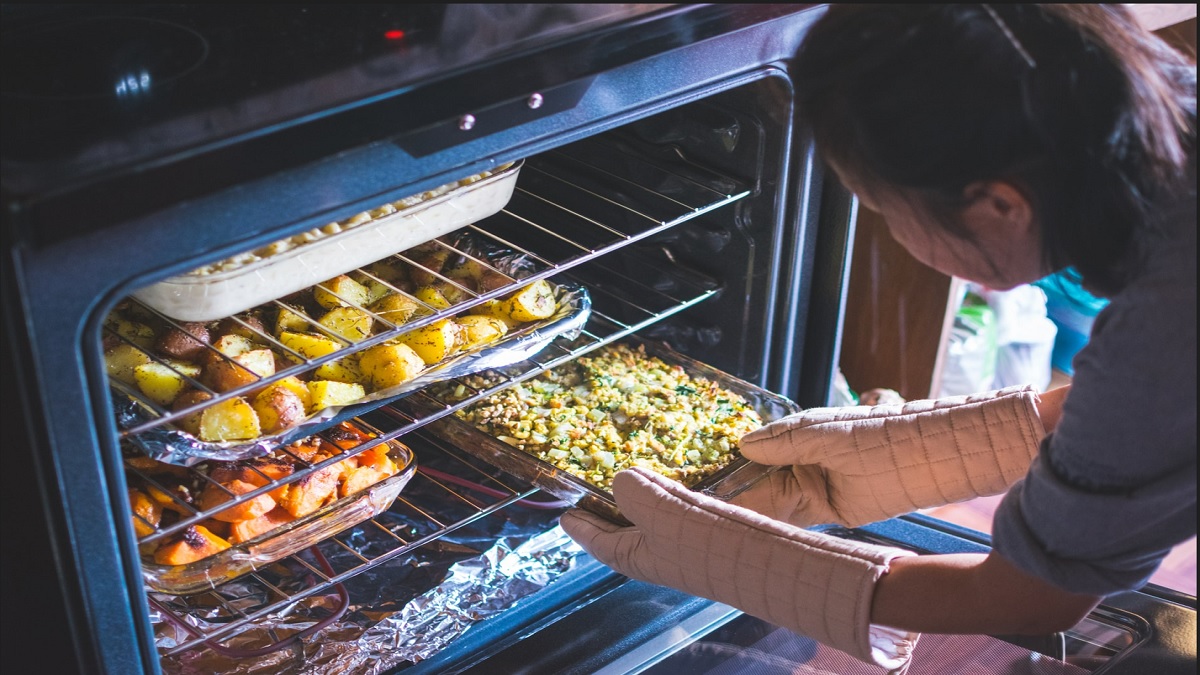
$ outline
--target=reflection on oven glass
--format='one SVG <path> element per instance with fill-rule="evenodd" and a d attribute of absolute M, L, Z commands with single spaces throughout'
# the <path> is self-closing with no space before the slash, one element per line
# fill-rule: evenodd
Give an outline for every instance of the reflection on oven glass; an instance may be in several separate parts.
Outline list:
<path fill-rule="evenodd" d="M 881 675 L 886 672 L 877 666 L 869 665 L 813 640 L 746 615 L 741 615 L 643 672 L 653 675 Z M 1105 624 L 1089 618 L 1067 634 L 1066 662 L 993 637 L 974 635 L 922 635 L 907 675 L 959 675 L 966 673 L 1041 675 L 1082 675 L 1096 670 L 1122 649 L 1133 644 L 1131 634 L 1124 628 Z"/>

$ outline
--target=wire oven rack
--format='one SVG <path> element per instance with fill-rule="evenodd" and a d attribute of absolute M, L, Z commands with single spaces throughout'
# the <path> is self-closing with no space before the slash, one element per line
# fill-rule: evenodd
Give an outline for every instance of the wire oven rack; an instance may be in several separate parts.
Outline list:
<path fill-rule="evenodd" d="M 506 378 L 488 389 L 474 389 L 458 381 L 470 394 L 449 404 L 423 389 L 408 395 L 420 398 L 419 417 L 387 404 L 378 411 L 395 425 L 371 441 L 370 445 L 397 439 L 502 389 L 535 376 L 686 309 L 719 292 L 719 284 L 678 264 L 656 264 L 651 276 L 643 266 L 619 263 L 610 253 L 746 197 L 750 192 L 733 180 L 692 164 L 652 161 L 617 144 L 583 140 L 589 152 L 551 152 L 528 160 L 511 202 L 498 214 L 470 227 L 476 233 L 535 262 L 537 270 L 519 283 L 552 276 L 584 285 L 593 296 L 593 312 L 582 332 L 574 338 L 559 337 L 527 360 L 504 369 Z M 305 568 L 311 582 L 299 589 L 284 590 L 260 570 L 238 580 L 239 587 L 255 590 L 233 598 L 223 586 L 204 592 L 224 622 L 202 629 L 188 628 L 187 638 L 160 652 L 164 657 L 203 647 L 230 653 L 220 642 L 283 608 L 310 597 L 339 591 L 341 583 L 377 566 L 406 555 L 470 523 L 516 504 L 550 506 L 558 504 L 529 499 L 539 491 L 527 486 L 512 486 L 489 475 L 480 476 L 465 458 L 460 470 L 443 472 L 421 466 L 413 480 L 456 494 L 468 513 L 445 523 L 407 498 L 413 483 L 400 495 L 393 509 L 416 509 L 433 525 L 429 531 L 404 536 L 391 530 L 377 516 L 355 527 L 384 532 L 393 544 L 370 557 L 354 552 L 357 565 L 337 570 L 324 569 L 298 553 L 285 561 Z M 369 338 L 347 348 L 362 349 L 439 318 L 512 291 L 514 283 L 487 293 L 473 294 L 450 310 Z M 250 500 L 364 449 L 364 445 L 220 504 L 222 509 Z M 127 436 L 165 424 L 196 410 L 169 412 L 148 401 L 145 405 L 159 416 L 122 434 Z M 192 510 L 195 514 L 140 539 L 140 545 L 159 540 L 213 515 Z M 303 363 L 254 384 L 255 388 L 277 379 L 313 369 L 334 357 L 307 359 L 296 355 Z M 187 625 L 148 591 L 152 607 L 175 625 Z M 339 534 L 322 543 L 352 551 Z M 246 392 L 235 390 L 214 396 L 206 405 Z M 266 649 L 281 649 L 298 638 L 286 636 Z M 288 350 L 265 333 L 261 338 L 286 354 Z M 136 397 L 139 393 L 124 386 L 119 390 Z M 632 248 L 621 255 L 639 255 Z"/>
<path fill-rule="evenodd" d="M 344 348 L 313 359 L 292 350 L 269 333 L 234 317 L 229 318 L 256 336 L 255 340 L 288 357 L 297 364 L 228 391 L 218 393 L 150 352 L 145 355 L 180 374 L 190 387 L 208 394 L 206 401 L 177 410 L 169 410 L 143 396 L 136 387 L 110 378 L 110 387 L 130 397 L 147 413 L 146 419 L 118 432 L 123 439 L 181 419 L 232 398 L 239 397 L 285 378 L 309 372 L 321 365 L 394 339 L 398 336 L 512 292 L 518 286 L 564 272 L 747 196 L 751 192 L 735 181 L 688 163 L 670 165 L 650 161 L 609 144 L 590 142 L 588 163 L 573 153 L 552 152 L 527 161 L 511 202 L 498 214 L 468 227 L 479 239 L 515 252 L 532 265 L 532 271 L 517 281 L 490 264 L 442 239 L 434 240 L 451 255 L 460 255 L 509 280 L 506 285 L 480 294 L 400 253 L 392 257 L 395 263 L 430 274 L 459 290 L 464 298 L 446 310 L 432 307 L 366 270 L 357 271 L 425 308 L 423 315 L 400 326 L 319 284 L 321 288 L 369 315 L 375 323 L 391 328 L 353 343 L 277 299 L 273 304 L 298 316 Z M 139 311 L 155 315 L 164 326 L 184 330 L 180 323 L 139 303 Z M 106 338 L 138 347 L 132 340 L 106 325 Z M 211 346 L 207 346 L 208 358 L 239 365 Z"/>

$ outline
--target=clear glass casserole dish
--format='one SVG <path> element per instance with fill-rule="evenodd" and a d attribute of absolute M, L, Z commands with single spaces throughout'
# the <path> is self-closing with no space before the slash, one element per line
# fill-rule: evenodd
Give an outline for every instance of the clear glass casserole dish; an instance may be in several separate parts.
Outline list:
<path fill-rule="evenodd" d="M 394 440 L 365 447 L 376 435 L 357 420 L 349 420 L 319 435 L 303 439 L 270 456 L 237 462 L 211 462 L 188 469 L 151 460 L 130 449 L 125 459 L 135 533 L 141 538 L 142 578 L 149 588 L 167 594 L 188 594 L 207 590 L 298 552 L 389 509 L 416 470 L 415 456 L 406 445 Z M 164 537 L 151 536 L 170 525 L 169 520 L 189 525 Z M 237 497 L 254 492 L 258 494 L 223 508 Z"/>
<path fill-rule="evenodd" d="M 430 240 L 499 212 L 510 200 L 523 162 L 519 161 L 492 171 L 482 173 L 394 202 L 329 225 L 140 289 L 133 294 L 139 301 L 179 321 L 209 321 L 224 318 L 323 281 Z"/>
<path fill-rule="evenodd" d="M 724 431 L 694 425 L 683 419 L 684 412 L 667 412 L 682 428 L 690 426 L 690 441 L 707 432 L 712 442 L 730 444 L 729 450 L 701 450 L 687 439 L 665 434 L 649 442 L 676 440 L 675 448 L 665 448 L 675 461 L 649 461 L 645 452 L 630 450 L 625 458 L 620 451 L 593 449 L 590 462 L 565 439 L 556 446 L 540 442 L 531 455 L 514 436 L 486 432 L 462 419 L 488 402 L 489 398 L 429 425 L 429 432 L 508 473 L 570 503 L 616 521 L 624 521 L 607 485 L 613 473 L 634 463 L 670 475 L 691 488 L 719 499 L 730 499 L 776 468 L 754 464 L 736 453 L 736 441 L 742 433 L 800 410 L 793 401 L 680 354 L 662 344 L 630 338 L 601 348 L 571 363 L 515 386 L 527 385 L 530 392 L 538 388 L 538 380 L 550 381 L 564 368 L 576 367 L 582 362 L 589 375 L 599 381 L 610 376 L 597 371 L 588 356 L 604 356 L 606 350 L 621 350 L 620 358 L 630 359 L 626 350 L 632 348 L 685 375 L 687 384 L 676 384 L 678 397 L 715 396 L 716 409 L 728 409 L 734 417 L 747 407 L 758 419 L 750 425 L 745 417 Z M 592 408 L 585 416 L 601 428 L 607 424 L 601 415 L 614 413 L 629 418 L 628 408 L 614 402 Z M 641 386 L 628 378 L 646 365 L 634 361 L 626 372 L 615 375 L 618 385 L 623 377 L 631 391 Z M 621 434 L 609 447 L 631 448 L 630 432 Z M 534 405 L 529 410 L 554 417 L 553 401 L 548 405 Z M 663 419 L 659 411 L 633 413 L 644 415 L 641 430 L 645 430 L 649 419 Z M 455 389 L 438 385 L 433 390 L 453 401 Z M 585 384 L 571 384 L 573 401 L 581 400 Z M 490 374 L 484 373 L 463 380 L 486 382 Z M 581 465 L 598 466 L 601 461 L 605 471 L 595 472 Z M 674 401 L 669 389 L 658 401 Z M 534 434 L 542 427 L 535 420 L 530 427 Z M 494 411 L 496 419 L 515 413 Z M 714 416 L 713 425 L 720 425 L 726 422 Z M 616 455 L 610 464 L 607 453 Z M 526 396 L 526 390 L 519 390 L 518 396 Z M 574 467 L 572 458 L 582 460 Z"/>

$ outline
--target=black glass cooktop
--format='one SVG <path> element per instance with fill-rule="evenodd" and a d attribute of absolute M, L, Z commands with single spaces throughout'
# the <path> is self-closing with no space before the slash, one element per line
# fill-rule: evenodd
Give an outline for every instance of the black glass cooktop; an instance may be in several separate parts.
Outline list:
<path fill-rule="evenodd" d="M 270 128 L 396 91 L 421 80 L 648 12 L 663 5 L 590 4 L 304 5 L 22 5 L 2 5 L 0 100 L 3 180 L 7 188 L 18 190 L 47 180 L 66 181 Z"/>

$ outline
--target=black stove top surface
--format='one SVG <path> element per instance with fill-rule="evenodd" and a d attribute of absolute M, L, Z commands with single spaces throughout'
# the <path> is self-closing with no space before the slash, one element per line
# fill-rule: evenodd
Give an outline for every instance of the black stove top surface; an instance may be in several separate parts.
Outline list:
<path fill-rule="evenodd" d="M 6 189 L 22 191 L 50 181 L 70 181 L 211 144 L 228 141 L 403 90 L 406 86 L 657 10 L 665 5 L 597 4 L 293 5 L 7 5 L 2 6 L 0 101 L 0 164 Z"/>

